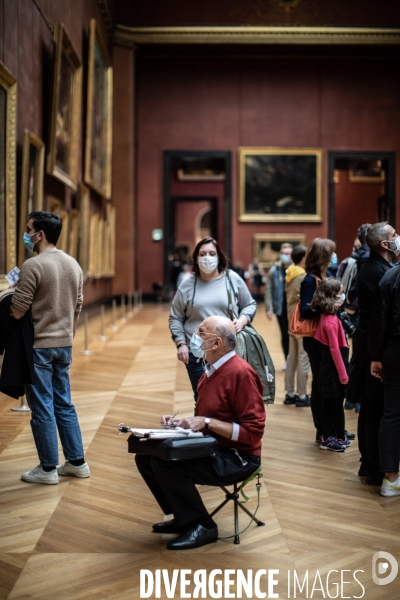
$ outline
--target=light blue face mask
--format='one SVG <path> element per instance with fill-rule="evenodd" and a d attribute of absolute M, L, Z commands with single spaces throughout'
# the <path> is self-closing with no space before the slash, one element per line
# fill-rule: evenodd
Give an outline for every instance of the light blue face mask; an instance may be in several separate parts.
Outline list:
<path fill-rule="evenodd" d="M 207 351 L 202 350 L 202 346 L 205 341 L 209 341 L 215 339 L 216 339 L 217 336 L 214 337 L 206 340 L 204 340 L 199 336 L 195 333 L 193 333 L 193 334 L 190 341 L 190 350 L 195 357 L 200 358 L 204 358 Z"/>
<path fill-rule="evenodd" d="M 334 252 L 331 258 L 330 265 L 331 266 L 336 266 L 338 262 L 337 254 L 335 253 Z"/>
<path fill-rule="evenodd" d="M 35 243 L 31 241 L 31 237 L 37 234 L 39 232 L 34 232 L 33 234 L 29 234 L 25 232 L 23 235 L 23 242 L 25 247 L 28 251 L 33 252 Z"/>

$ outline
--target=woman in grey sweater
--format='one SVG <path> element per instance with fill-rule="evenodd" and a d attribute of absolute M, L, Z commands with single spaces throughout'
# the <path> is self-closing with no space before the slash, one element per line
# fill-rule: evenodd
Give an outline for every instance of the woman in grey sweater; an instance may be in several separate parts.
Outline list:
<path fill-rule="evenodd" d="M 221 316 L 230 317 L 229 304 L 229 294 L 232 301 L 232 310 L 236 332 L 239 333 L 246 324 L 251 323 L 256 313 L 256 302 L 252 297 L 244 281 L 234 272 L 230 270 L 227 277 L 227 260 L 220 248 L 217 241 L 212 238 L 205 238 L 198 243 L 193 253 L 193 274 L 182 282 L 173 300 L 169 320 L 169 325 L 177 350 L 177 359 L 185 363 L 192 386 L 195 400 L 197 400 L 197 384 L 204 371 L 202 362 L 189 351 L 190 339 L 204 319 L 210 316 Z"/>

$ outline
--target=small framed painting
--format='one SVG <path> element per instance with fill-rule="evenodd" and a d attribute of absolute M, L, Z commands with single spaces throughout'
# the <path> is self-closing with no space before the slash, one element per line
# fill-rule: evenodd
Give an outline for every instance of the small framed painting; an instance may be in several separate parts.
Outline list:
<path fill-rule="evenodd" d="M 306 246 L 306 238 L 305 234 L 282 233 L 259 233 L 253 235 L 253 255 L 257 261 L 261 264 L 264 269 L 268 269 L 273 266 L 275 262 L 279 260 L 280 248 L 283 243 L 291 243 L 294 247 L 298 245 L 302 245 Z"/>

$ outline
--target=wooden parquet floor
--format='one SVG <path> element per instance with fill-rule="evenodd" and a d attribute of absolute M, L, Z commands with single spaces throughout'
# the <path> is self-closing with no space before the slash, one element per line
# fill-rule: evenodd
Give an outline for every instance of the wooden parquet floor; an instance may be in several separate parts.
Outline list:
<path fill-rule="evenodd" d="M 243 569 L 279 569 L 278 584 L 274 590 L 283 598 L 288 598 L 287 573 L 296 571 L 301 582 L 308 569 L 310 590 L 297 591 L 297 598 L 327 598 L 326 575 L 332 569 L 331 581 L 340 581 L 340 570 L 346 570 L 343 579 L 348 582 L 338 596 L 391 600 L 400 599 L 400 575 L 390 585 L 378 586 L 372 582 L 371 566 L 373 554 L 378 551 L 390 552 L 400 563 L 400 498 L 385 499 L 379 496 L 379 488 L 368 486 L 357 476 L 359 456 L 356 443 L 343 454 L 321 452 L 315 442 L 310 409 L 283 406 L 284 389 L 281 352 L 277 324 L 267 322 L 261 306 L 255 324 L 266 340 L 277 368 L 277 404 L 267 407 L 267 422 L 263 450 L 264 473 L 259 514 L 266 527 L 250 526 L 237 547 L 228 539 L 193 551 L 173 552 L 164 549 L 169 536 L 151 534 L 151 524 L 162 519 L 162 514 L 135 469 L 133 456 L 127 453 L 126 436 L 117 435 L 118 422 L 139 426 L 155 426 L 161 414 L 178 411 L 180 415 L 191 414 L 193 408 L 191 392 L 185 369 L 176 359 L 167 324 L 168 306 L 146 306 L 103 343 L 95 340 L 99 323 L 91 320 L 91 356 L 78 355 L 83 346 L 83 328 L 78 328 L 71 379 L 73 399 L 78 411 L 91 478 L 81 480 L 65 478 L 56 486 L 28 484 L 20 481 L 20 474 L 38 463 L 29 423 L 29 415 L 10 412 L 15 401 L 0 394 L 0 599 L 77 600 L 135 600 L 140 597 L 139 580 L 140 569 L 167 569 L 171 575 L 174 569 Z M 217 515 L 221 536 L 231 536 L 233 517 L 231 506 Z M 223 499 L 220 489 L 201 487 L 201 494 L 210 510 Z M 347 412 L 347 428 L 355 432 L 357 415 Z M 317 583 L 312 596 L 311 589 L 318 570 L 325 590 Z M 255 508 L 255 488 L 251 486 L 249 508 Z M 365 589 L 365 594 L 352 575 L 354 570 Z M 249 524 L 246 516 L 240 516 L 242 528 Z M 335 587 L 330 587 L 331 598 L 336 596 Z M 167 597 L 163 586 L 160 597 Z"/>

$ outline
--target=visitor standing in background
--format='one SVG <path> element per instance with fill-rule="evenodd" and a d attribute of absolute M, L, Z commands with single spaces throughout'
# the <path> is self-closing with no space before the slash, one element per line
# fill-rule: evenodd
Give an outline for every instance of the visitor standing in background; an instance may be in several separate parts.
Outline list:
<path fill-rule="evenodd" d="M 286 301 L 285 284 L 286 270 L 291 263 L 291 257 L 293 249 L 293 245 L 289 243 L 282 243 L 280 250 L 280 254 L 279 261 L 271 267 L 266 280 L 265 301 L 266 313 L 269 320 L 273 319 L 274 313 L 277 318 L 281 333 L 281 342 L 285 360 L 283 370 L 286 370 L 287 363 L 287 359 L 289 352 L 289 336 L 288 329 L 289 325 L 288 321 Z"/>
<path fill-rule="evenodd" d="M 285 375 L 285 382 L 286 396 L 284 402 L 285 406 L 294 404 L 298 407 L 306 407 L 310 406 L 310 400 L 307 394 L 307 383 L 310 366 L 308 356 L 303 347 L 303 337 L 289 334 L 289 352 L 287 360 L 287 367 Z M 293 263 L 286 269 L 286 282 L 285 287 L 286 291 L 287 311 L 288 322 L 290 322 L 292 315 L 298 301 L 301 283 L 306 275 L 305 268 L 305 256 L 307 250 L 305 246 L 299 245 L 293 249 L 291 257 Z M 295 389 L 295 378 L 297 372 L 296 381 L 297 385 Z"/>

